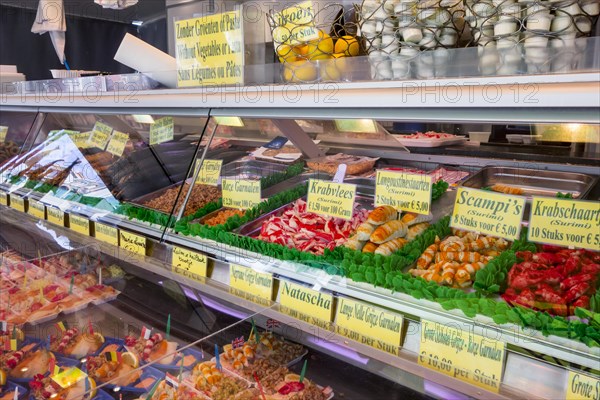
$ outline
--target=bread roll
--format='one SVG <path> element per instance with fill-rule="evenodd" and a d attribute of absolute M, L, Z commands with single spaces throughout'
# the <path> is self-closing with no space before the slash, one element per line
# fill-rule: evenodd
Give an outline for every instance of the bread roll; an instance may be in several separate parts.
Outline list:
<path fill-rule="evenodd" d="M 357 228 L 355 237 L 356 236 L 357 240 L 364 241 L 368 241 L 371 235 L 376 228 L 377 227 L 367 222 L 364 222 Z"/>
<path fill-rule="evenodd" d="M 374 225 L 381 225 L 389 221 L 396 220 L 398 217 L 398 213 L 396 209 L 392 206 L 384 205 L 385 206 L 380 206 L 374 209 L 369 215 L 367 222 L 368 222 Z"/>
<path fill-rule="evenodd" d="M 345 244 L 345 247 L 352 249 L 352 250 L 361 251 L 364 246 L 366 243 L 366 241 L 361 241 L 357 239 L 357 235 L 353 235 L 355 236 L 350 237 Z"/>
<path fill-rule="evenodd" d="M 432 220 L 434 217 L 430 214 L 428 215 L 412 213 L 407 213 L 402 216 L 401 221 L 407 224 L 409 227 L 416 224 L 424 222 L 428 222 Z"/>
<path fill-rule="evenodd" d="M 415 225 L 410 226 L 407 233 L 405 237 L 408 241 L 410 241 L 414 240 L 417 236 L 423 232 L 429 227 L 429 223 L 427 222 L 423 222 Z"/>
<path fill-rule="evenodd" d="M 403 247 L 408 241 L 403 238 L 398 238 L 387 242 L 381 245 L 375 250 L 375 254 L 380 254 L 385 256 L 389 256 Z"/>
<path fill-rule="evenodd" d="M 367 242 L 364 246 L 362 250 L 363 253 L 374 253 L 378 246 L 377 244 L 371 242 Z"/>
<path fill-rule="evenodd" d="M 370 238 L 370 241 L 377 244 L 381 244 L 388 241 L 405 236 L 408 229 L 405 223 L 399 220 L 392 220 L 378 227 L 373 233 Z"/>

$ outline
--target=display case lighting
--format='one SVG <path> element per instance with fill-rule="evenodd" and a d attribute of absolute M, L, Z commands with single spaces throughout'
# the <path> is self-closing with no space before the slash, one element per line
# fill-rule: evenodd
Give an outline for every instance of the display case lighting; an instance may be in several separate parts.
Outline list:
<path fill-rule="evenodd" d="M 152 124 L 155 122 L 152 116 L 150 115 L 133 115 L 134 120 L 139 123 Z"/>
<path fill-rule="evenodd" d="M 335 120 L 336 129 L 340 132 L 361 133 L 378 133 L 377 124 L 374 120 L 370 119 L 343 119 L 341 120 Z"/>
<path fill-rule="evenodd" d="M 218 125 L 228 126 L 235 127 L 243 127 L 244 123 L 240 117 L 214 117 L 215 121 Z"/>

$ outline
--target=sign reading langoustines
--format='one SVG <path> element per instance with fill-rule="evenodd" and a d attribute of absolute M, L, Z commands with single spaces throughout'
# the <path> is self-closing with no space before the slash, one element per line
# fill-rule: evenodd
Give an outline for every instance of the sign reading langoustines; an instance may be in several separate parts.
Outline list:
<path fill-rule="evenodd" d="M 242 20 L 240 9 L 234 11 L 185 20 L 175 21 L 175 28 L 177 72 L 178 87 L 189 87 L 219 84 L 240 84 L 244 82 L 244 46 Z"/>

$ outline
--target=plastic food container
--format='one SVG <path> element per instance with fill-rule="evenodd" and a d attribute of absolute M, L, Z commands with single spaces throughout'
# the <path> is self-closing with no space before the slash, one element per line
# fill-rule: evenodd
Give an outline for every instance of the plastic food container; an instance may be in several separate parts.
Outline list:
<path fill-rule="evenodd" d="M 482 143 L 488 142 L 491 132 L 469 132 L 469 137 L 470 141 L 475 142 L 484 142 Z"/>

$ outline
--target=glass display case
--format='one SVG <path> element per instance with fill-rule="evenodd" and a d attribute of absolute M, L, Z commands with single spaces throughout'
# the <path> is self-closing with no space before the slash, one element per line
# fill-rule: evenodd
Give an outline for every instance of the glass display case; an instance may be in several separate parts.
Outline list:
<path fill-rule="evenodd" d="M 197 89 L 142 93 L 135 108 L 79 104 L 71 109 L 46 107 L 30 145 L 1 165 L 2 235 L 9 259 L 29 260 L 24 275 L 53 266 L 56 253 L 77 254 L 73 274 L 51 270 L 63 296 L 97 301 L 105 284 L 119 293 L 113 301 L 76 310 L 49 308 L 40 323 L 4 307 L 26 336 L 43 341 L 58 332 L 53 325 L 64 319 L 88 330 L 97 323 L 110 338 L 123 339 L 131 333 L 130 343 L 99 361 L 127 363 L 137 389 L 118 382 L 98 383 L 98 389 L 113 397 L 167 396 L 180 390 L 178 398 L 291 398 L 290 393 L 327 398 L 332 395 L 349 398 L 450 398 L 568 398 L 579 382 L 596 382 L 600 357 L 598 273 L 599 141 L 598 99 L 591 93 L 588 73 L 565 75 L 557 82 L 543 75 L 534 79 L 540 103 L 525 109 L 508 78 L 498 84 L 502 98 L 493 106 L 451 102 L 440 86 L 409 86 L 394 82 L 338 86 L 334 95 L 327 88 L 298 86 L 299 101 L 271 103 L 288 95 L 281 88 L 255 87 L 272 91 L 258 102 L 230 99 L 250 89 L 225 90 L 213 95 Z M 498 219 L 497 235 L 453 229 L 458 193 L 473 193 L 477 200 L 509 198 L 521 207 L 516 231 Z M 537 240 L 527 231 L 540 201 L 573 201 L 572 207 L 589 207 L 582 241 Z M 382 185 L 394 186 L 394 179 L 414 179 L 410 185 L 422 187 L 427 181 L 429 197 L 408 199 L 382 192 Z M 269 330 L 276 333 L 294 356 L 301 345 L 303 354 L 287 373 L 277 369 L 289 364 L 268 347 Z M 238 396 L 215 394 L 209 380 L 224 379 Z M 24 289 L 23 276 L 10 276 L 2 293 Z M 144 357 L 146 339 L 151 353 L 159 346 L 168 365 Z M 473 101 L 486 94 L 484 81 L 471 92 Z M 249 352 L 240 363 L 229 362 L 238 349 Z M 83 275 L 90 275 L 90 296 L 80 286 Z M 1 123 L 12 128 L 10 103 Z M 220 353 L 221 369 L 209 364 L 216 351 Z M 145 327 L 162 336 L 145 339 Z M 352 203 L 344 202 L 345 190 L 353 190 Z M 189 109 L 190 99 L 207 108 Z M 336 95 L 340 103 L 328 103 L 325 98 Z M 320 194 L 326 199 L 319 203 L 309 197 Z M 564 94 L 564 101 L 555 99 L 557 88 Z M 165 343 L 167 332 L 178 346 Z M 91 376 L 97 365 L 85 363 Z M 533 262 L 540 273 L 529 274 Z"/>

